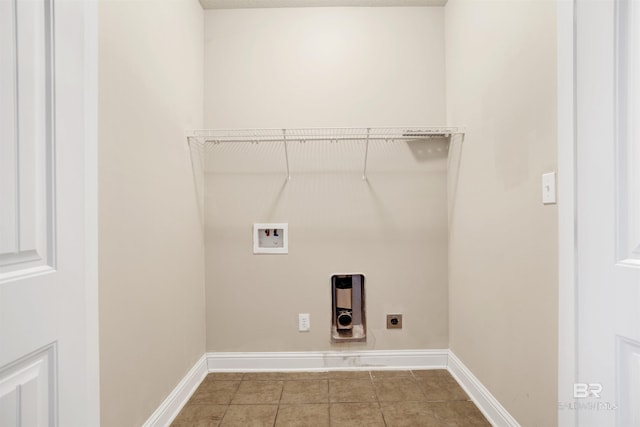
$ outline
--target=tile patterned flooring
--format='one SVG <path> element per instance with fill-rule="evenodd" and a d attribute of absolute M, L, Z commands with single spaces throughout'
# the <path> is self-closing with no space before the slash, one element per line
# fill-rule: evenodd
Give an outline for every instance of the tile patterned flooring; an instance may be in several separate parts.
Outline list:
<path fill-rule="evenodd" d="M 174 421 L 172 427 L 257 426 L 338 426 L 342 427 L 359 426 L 373 427 L 378 426 L 443 426 L 448 427 L 491 426 L 462 389 L 446 370 L 405 370 L 401 371 L 351 371 L 303 372 L 225 373 L 212 373 L 208 375 Z"/>

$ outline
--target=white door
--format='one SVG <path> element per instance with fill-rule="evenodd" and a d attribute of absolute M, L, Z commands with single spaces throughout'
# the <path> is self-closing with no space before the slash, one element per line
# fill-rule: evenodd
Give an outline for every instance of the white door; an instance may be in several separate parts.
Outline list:
<path fill-rule="evenodd" d="M 577 383 L 573 389 L 574 405 L 563 410 L 576 410 L 579 427 L 640 426 L 640 2 L 636 0 L 577 0 L 576 5 L 576 86 L 577 218 Z"/>
<path fill-rule="evenodd" d="M 97 44 L 95 3 L 67 0 L 0 0 L 0 426 L 71 426 L 86 427 L 99 424 L 97 329 L 97 300 L 96 255 L 97 251 L 95 137 L 96 72 L 95 59 Z"/>

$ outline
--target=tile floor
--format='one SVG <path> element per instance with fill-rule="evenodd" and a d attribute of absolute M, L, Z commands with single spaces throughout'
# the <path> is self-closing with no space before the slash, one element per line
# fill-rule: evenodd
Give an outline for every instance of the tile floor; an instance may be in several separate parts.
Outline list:
<path fill-rule="evenodd" d="M 320 372 L 210 373 L 174 421 L 171 427 L 252 426 L 345 426 L 411 426 L 444 426 L 448 427 L 491 426 L 478 409 L 446 370 L 406 370 L 402 371 L 342 371 Z"/>

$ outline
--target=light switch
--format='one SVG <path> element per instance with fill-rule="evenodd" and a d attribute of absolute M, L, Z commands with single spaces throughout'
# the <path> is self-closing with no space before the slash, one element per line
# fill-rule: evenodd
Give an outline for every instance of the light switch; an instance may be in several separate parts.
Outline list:
<path fill-rule="evenodd" d="M 542 200 L 543 204 L 554 204 L 557 202 L 556 193 L 556 174 L 557 173 L 553 172 L 542 174 Z"/>

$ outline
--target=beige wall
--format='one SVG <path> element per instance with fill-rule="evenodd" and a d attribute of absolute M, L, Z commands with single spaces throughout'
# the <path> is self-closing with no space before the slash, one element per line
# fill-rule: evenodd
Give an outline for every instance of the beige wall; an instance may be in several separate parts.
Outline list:
<path fill-rule="evenodd" d="M 384 8 L 315 8 L 212 10 L 205 11 L 205 126 L 216 128 L 304 127 L 442 125 L 445 119 L 444 100 L 444 76 L 443 9 L 438 7 L 428 8 Z"/>
<path fill-rule="evenodd" d="M 450 227 L 449 269 L 450 297 L 450 344 L 453 351 L 517 420 L 522 426 L 551 426 L 556 424 L 557 406 L 557 206 L 543 206 L 541 202 L 541 173 L 556 170 L 556 3 L 541 1 L 472 1 L 450 0 L 446 6 L 447 110 L 449 123 L 469 127 L 461 157 L 457 189 L 453 195 L 453 209 Z"/>
<path fill-rule="evenodd" d="M 193 183 L 189 153 L 184 135 L 185 129 L 202 126 L 203 13 L 197 0 L 149 1 L 100 1 L 99 91 L 99 243 L 101 386 L 102 426 L 140 426 L 161 403 L 205 351 L 205 335 L 203 241 Z"/>
<path fill-rule="evenodd" d="M 291 180 L 285 183 L 285 160 L 281 145 L 267 144 L 217 147 L 208 154 L 206 182 L 206 228 L 207 350 L 212 351 L 295 351 L 341 349 L 374 349 L 447 348 L 447 255 L 446 156 L 441 141 L 422 146 L 403 142 L 371 144 L 369 156 L 369 182 L 361 180 L 364 148 L 360 143 L 323 145 L 290 143 Z M 225 128 L 339 126 L 383 126 L 443 123 L 445 118 L 443 8 L 317 8 L 213 11 L 205 12 L 205 126 Z M 342 272 L 365 273 L 368 337 L 366 344 L 330 344 L 331 308 L 330 275 Z M 252 255 L 252 224 L 256 222 L 289 222 L 289 255 Z M 404 313 L 404 330 L 385 330 L 385 313 Z M 297 313 L 311 313 L 311 332 L 297 332 Z"/>

